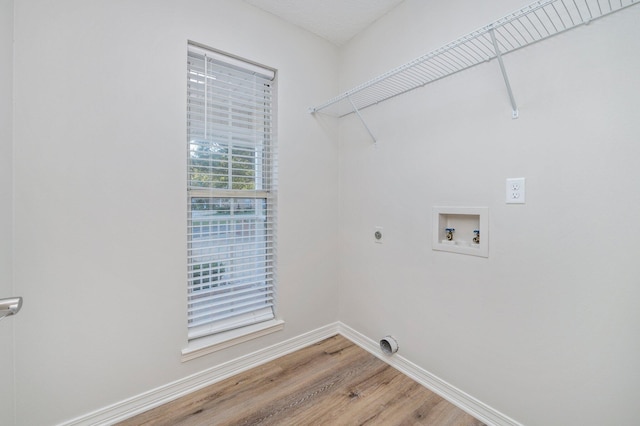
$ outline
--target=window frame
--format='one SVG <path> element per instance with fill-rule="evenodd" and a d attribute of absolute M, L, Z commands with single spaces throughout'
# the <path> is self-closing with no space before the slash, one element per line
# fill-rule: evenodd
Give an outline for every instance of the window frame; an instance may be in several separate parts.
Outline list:
<path fill-rule="evenodd" d="M 229 339 L 240 342 L 249 337 L 282 329 L 283 322 L 276 319 L 276 282 L 277 152 L 276 134 L 277 114 L 277 74 L 275 70 L 193 42 L 188 42 L 187 95 L 187 201 L 188 277 L 187 284 L 188 338 L 190 347 L 183 351 L 183 358 L 195 351 L 202 351 L 202 341 L 218 344 Z M 212 90 L 222 90 L 216 84 L 216 76 L 208 77 L 206 67 L 201 82 L 193 83 L 194 68 L 192 55 L 204 55 L 204 60 L 222 67 L 226 65 L 235 72 L 258 75 L 254 97 L 248 96 L 253 103 L 248 104 L 244 86 L 227 95 L 211 95 L 214 101 L 228 97 L 228 158 L 226 166 L 209 166 L 210 181 L 198 182 L 194 180 L 194 145 L 210 147 L 219 144 L 209 139 L 206 130 L 201 140 L 194 139 L 194 123 L 202 123 L 193 117 L 202 111 L 205 123 L 210 120 L 219 105 L 209 104 L 206 89 L 212 79 Z M 197 302 L 193 291 L 209 291 L 210 298 L 217 300 L 218 306 L 222 306 L 221 291 L 217 291 L 219 280 L 228 280 L 226 293 L 234 293 L 233 286 L 241 288 L 248 297 L 255 293 L 255 298 L 245 303 L 261 306 L 264 293 L 264 306 L 242 313 L 219 318 L 196 326 L 192 325 Z M 210 246 L 194 247 L 194 243 L 206 240 L 195 240 L 194 200 L 208 200 L 212 203 L 229 203 L 228 215 L 219 215 L 215 208 L 209 208 L 207 227 L 220 226 L 217 230 L 218 237 L 208 239 Z M 231 247 L 237 239 L 243 247 L 248 244 L 254 248 L 243 252 L 248 260 L 238 261 L 239 256 L 229 255 L 227 264 L 213 260 L 217 256 L 212 254 L 195 270 L 194 253 L 204 248 Z M 197 106 L 191 103 L 197 90 L 192 85 L 202 85 L 205 89 L 203 105 Z M 265 108 L 255 117 L 256 124 L 250 124 L 253 115 L 244 108 Z M 228 171 L 227 186 L 222 188 L 225 178 L 215 170 Z M 246 210 L 235 215 L 234 207 L 242 204 Z M 264 274 L 265 282 L 244 283 L 254 278 L 260 279 Z M 215 246 L 212 240 L 227 241 L 227 245 Z M 222 222 L 234 231 L 220 231 Z M 206 220 L 200 219 L 200 233 Z M 255 131 L 263 125 L 268 131 Z M 249 124 L 238 123 L 248 117 Z M 242 103 L 241 111 L 232 108 Z M 246 244 L 247 235 L 254 240 Z M 264 85 L 265 77 L 271 82 Z M 265 206 L 261 212 L 259 205 Z M 192 341 L 200 341 L 195 346 Z M 261 117 L 266 121 L 260 124 Z"/>

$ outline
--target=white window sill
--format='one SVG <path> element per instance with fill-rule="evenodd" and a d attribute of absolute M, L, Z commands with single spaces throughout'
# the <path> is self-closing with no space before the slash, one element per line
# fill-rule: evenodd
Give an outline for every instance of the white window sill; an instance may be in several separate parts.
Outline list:
<path fill-rule="evenodd" d="M 282 330 L 284 327 L 284 320 L 272 320 L 213 335 L 195 339 L 189 342 L 187 347 L 182 350 L 182 354 L 181 361 L 185 362 L 250 340 Z"/>

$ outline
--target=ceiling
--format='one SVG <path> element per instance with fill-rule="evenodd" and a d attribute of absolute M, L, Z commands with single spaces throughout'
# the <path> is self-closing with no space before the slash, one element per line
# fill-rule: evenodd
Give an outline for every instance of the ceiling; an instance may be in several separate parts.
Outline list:
<path fill-rule="evenodd" d="M 244 0 L 245 2 L 271 13 L 285 20 L 311 32 L 339 46 L 345 43 L 403 1 L 404 0 Z"/>

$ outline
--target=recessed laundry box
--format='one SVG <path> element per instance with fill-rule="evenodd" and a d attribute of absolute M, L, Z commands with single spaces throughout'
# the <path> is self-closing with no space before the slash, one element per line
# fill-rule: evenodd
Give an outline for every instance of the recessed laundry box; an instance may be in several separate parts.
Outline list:
<path fill-rule="evenodd" d="M 488 257 L 488 240 L 489 236 L 488 223 L 488 207 L 453 207 L 439 206 L 433 208 L 433 241 L 432 246 L 433 250 L 446 251 L 454 253 L 471 255 L 484 257 Z"/>

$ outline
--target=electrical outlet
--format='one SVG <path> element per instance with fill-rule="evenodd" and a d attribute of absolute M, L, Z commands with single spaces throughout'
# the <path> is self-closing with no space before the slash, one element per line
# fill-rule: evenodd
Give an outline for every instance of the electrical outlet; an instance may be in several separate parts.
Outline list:
<path fill-rule="evenodd" d="M 507 204 L 525 204 L 525 178 L 508 178 L 506 181 L 506 200 L 505 200 Z"/>
<path fill-rule="evenodd" d="M 374 228 L 374 242 L 377 243 L 382 244 L 383 242 L 383 228 L 378 226 Z"/>

